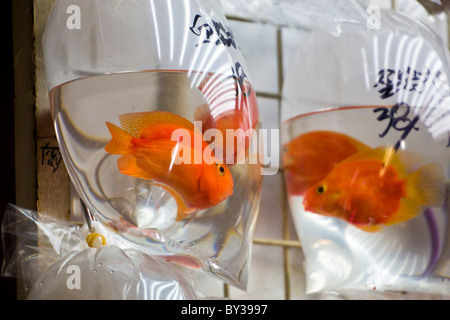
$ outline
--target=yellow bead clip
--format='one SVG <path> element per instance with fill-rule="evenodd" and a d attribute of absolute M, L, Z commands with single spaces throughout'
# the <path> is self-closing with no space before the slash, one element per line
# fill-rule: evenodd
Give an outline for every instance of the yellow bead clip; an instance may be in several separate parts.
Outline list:
<path fill-rule="evenodd" d="M 104 236 L 98 233 L 91 233 L 86 237 L 86 241 L 89 247 L 93 248 L 94 246 L 94 241 L 98 238 L 100 237 L 102 240 L 102 245 L 104 246 L 106 244 L 106 240 Z"/>

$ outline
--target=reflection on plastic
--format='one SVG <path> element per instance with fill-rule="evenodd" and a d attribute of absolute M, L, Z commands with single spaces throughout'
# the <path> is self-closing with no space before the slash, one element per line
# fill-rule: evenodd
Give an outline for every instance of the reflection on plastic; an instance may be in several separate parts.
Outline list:
<path fill-rule="evenodd" d="M 170 300 L 193 299 L 193 291 L 189 292 L 168 270 L 168 266 L 160 261 L 134 250 L 124 250 L 114 246 L 107 246 L 99 249 L 87 250 L 64 256 L 49 268 L 37 282 L 29 294 L 28 299 L 33 300 L 52 299 L 75 300 Z"/>

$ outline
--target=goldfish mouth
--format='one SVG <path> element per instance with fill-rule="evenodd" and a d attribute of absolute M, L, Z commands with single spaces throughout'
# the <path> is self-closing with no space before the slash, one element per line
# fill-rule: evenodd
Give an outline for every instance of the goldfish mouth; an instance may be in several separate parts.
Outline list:
<path fill-rule="evenodd" d="M 304 210 L 310 212 L 320 214 L 321 212 L 321 211 L 314 208 L 304 201 L 303 202 Z"/>
<path fill-rule="evenodd" d="M 224 201 L 233 195 L 233 188 L 229 188 L 231 189 L 222 195 L 223 196 L 217 197 L 215 193 L 214 196 L 211 196 L 210 201 L 209 201 L 212 207 Z"/>
<path fill-rule="evenodd" d="M 319 214 L 324 216 L 337 217 L 339 216 L 339 209 L 331 210 L 327 206 L 325 201 L 320 204 L 321 205 L 315 206 L 314 206 L 310 204 L 306 201 L 304 199 L 303 204 L 304 210 L 313 213 Z"/>
<path fill-rule="evenodd" d="M 306 200 L 306 198 L 304 198 L 302 202 L 302 204 L 304 208 L 305 211 L 311 211 L 311 209 L 308 204 Z"/>

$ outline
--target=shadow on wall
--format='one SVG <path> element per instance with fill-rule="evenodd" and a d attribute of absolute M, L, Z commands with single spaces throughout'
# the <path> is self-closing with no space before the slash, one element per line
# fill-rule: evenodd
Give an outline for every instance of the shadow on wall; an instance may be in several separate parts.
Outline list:
<path fill-rule="evenodd" d="M 12 0 L 4 2 L 2 10 L 0 12 L 0 39 L 7 42 L 2 44 L 2 50 L 0 50 L 0 57 L 2 82 L 2 90 L 0 90 L 0 101 L 2 101 L 0 115 L 0 136 L 3 137 L 2 147 L 2 151 L 0 155 L 0 221 L 2 221 L 7 203 L 15 203 L 15 195 L 14 146 L 14 79 L 13 60 L 12 37 Z M 0 300 L 12 300 L 16 299 L 16 279 L 10 278 L 0 277 Z M 3 247 L 0 253 L 0 261 L 3 262 Z"/>

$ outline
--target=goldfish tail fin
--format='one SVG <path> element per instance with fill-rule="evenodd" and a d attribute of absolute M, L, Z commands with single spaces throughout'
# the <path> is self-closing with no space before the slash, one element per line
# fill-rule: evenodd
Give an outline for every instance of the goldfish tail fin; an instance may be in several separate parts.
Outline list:
<path fill-rule="evenodd" d="M 112 154 L 122 155 L 128 153 L 130 145 L 132 141 L 133 137 L 124 130 L 117 126 L 109 122 L 105 122 L 111 134 L 112 138 L 110 142 L 105 146 L 105 151 Z"/>
<path fill-rule="evenodd" d="M 419 204 L 431 206 L 442 206 L 444 202 L 446 190 L 445 185 L 445 176 L 441 165 L 437 163 L 430 163 L 422 167 L 408 176 L 407 179 L 407 196 Z"/>

